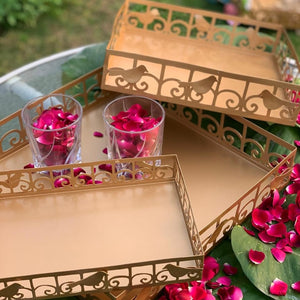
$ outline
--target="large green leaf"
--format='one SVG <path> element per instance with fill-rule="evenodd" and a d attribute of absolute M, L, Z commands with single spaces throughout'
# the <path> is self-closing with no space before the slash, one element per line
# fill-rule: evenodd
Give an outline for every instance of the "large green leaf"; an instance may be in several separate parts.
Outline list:
<path fill-rule="evenodd" d="M 86 48 L 79 53 L 74 55 L 67 61 L 62 65 L 63 78 L 63 82 L 66 83 L 75 79 L 93 70 L 98 67 L 102 66 L 104 61 L 105 57 L 107 42 L 103 42 L 103 43 L 92 45 Z"/>
<path fill-rule="evenodd" d="M 244 273 L 251 282 L 263 293 L 274 299 L 278 299 L 299 300 L 300 294 L 291 289 L 291 284 L 299 280 L 300 272 L 300 248 L 294 250 L 293 254 L 287 254 L 285 261 L 281 264 L 274 259 L 270 251 L 273 246 L 275 245 L 262 243 L 260 240 L 247 234 L 241 226 L 235 226 L 232 231 L 231 236 L 231 240 L 232 248 L 242 268 Z M 274 296 L 269 293 L 269 288 L 272 282 L 275 278 L 279 278 L 288 284 L 289 287 L 286 296 Z M 262 263 L 258 265 L 256 265 L 250 262 L 248 257 L 248 253 L 250 249 L 264 252 L 266 257 Z"/>
<path fill-rule="evenodd" d="M 213 249 L 213 251 L 209 255 L 217 259 L 217 260 L 220 265 L 220 270 L 224 263 L 228 263 L 233 266 L 237 268 L 238 270 L 237 274 L 230 276 L 232 285 L 239 287 L 243 293 L 243 298 L 249 300 L 267 300 L 271 298 L 269 297 L 259 291 L 249 280 L 244 274 L 242 269 L 232 249 L 231 243 L 228 237 L 227 239 L 223 241 L 223 242 Z M 213 280 L 219 277 L 223 276 L 227 276 L 222 270 Z M 212 293 L 216 294 L 217 290 Z"/>

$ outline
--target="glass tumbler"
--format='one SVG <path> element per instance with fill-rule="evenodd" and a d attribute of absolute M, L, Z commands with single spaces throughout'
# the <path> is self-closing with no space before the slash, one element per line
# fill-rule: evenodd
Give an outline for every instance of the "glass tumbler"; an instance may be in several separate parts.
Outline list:
<path fill-rule="evenodd" d="M 107 147 L 109 159 L 116 159 L 155 156 L 160 155 L 162 150 L 165 112 L 162 106 L 158 102 L 146 97 L 138 96 L 122 96 L 107 104 L 103 112 L 103 115 L 106 133 L 108 141 Z"/>
<path fill-rule="evenodd" d="M 70 96 L 61 94 L 43 95 L 28 102 L 22 110 L 21 115 L 26 131 L 33 157 L 33 162 L 35 167 L 43 167 L 75 163 L 81 162 L 81 133 L 82 111 L 82 106 L 77 100 Z"/>

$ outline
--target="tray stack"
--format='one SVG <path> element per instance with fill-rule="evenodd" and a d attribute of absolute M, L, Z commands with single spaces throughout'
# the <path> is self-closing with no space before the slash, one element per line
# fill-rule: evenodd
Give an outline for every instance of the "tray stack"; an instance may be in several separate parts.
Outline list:
<path fill-rule="evenodd" d="M 38 299 L 90 294 L 101 299 L 152 299 L 161 287 L 169 283 L 200 280 L 204 257 L 236 224 L 242 223 L 273 189 L 282 189 L 288 181 L 297 148 L 264 130 L 244 117 L 290 125 L 294 125 L 300 109 L 293 97 L 300 89 L 293 81 L 299 74 L 299 64 L 292 46 L 283 28 L 279 26 L 149 1 L 125 1 L 116 18 L 104 65 L 53 92 L 72 95 L 83 104 L 82 164 L 70 166 L 61 176 L 56 171 L 65 170 L 65 165 L 38 169 L 22 169 L 32 159 L 19 111 L 0 121 L 0 212 L 1 216 L 0 237 L 7 242 L 1 251 L 0 292 L 19 299 Z M 100 139 L 93 136 L 93 131 L 104 131 L 102 113 L 105 105 L 121 93 L 144 95 L 160 101 L 166 110 L 163 156 L 155 157 L 108 161 L 102 150 L 106 145 L 105 138 Z M 94 181 L 88 186 L 74 171 L 80 166 Z M 111 171 L 103 171 L 99 165 L 111 164 Z M 117 171 L 120 163 L 127 165 L 127 171 Z M 288 64 L 292 58 L 296 63 L 296 70 Z"/>

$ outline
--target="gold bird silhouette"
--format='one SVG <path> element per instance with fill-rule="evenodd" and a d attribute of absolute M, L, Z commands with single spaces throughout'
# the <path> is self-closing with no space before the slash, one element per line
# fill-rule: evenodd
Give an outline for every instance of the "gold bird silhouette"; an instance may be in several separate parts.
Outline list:
<path fill-rule="evenodd" d="M 217 80 L 215 76 L 212 75 L 202 80 L 191 82 L 184 82 L 180 81 L 179 83 L 179 87 L 184 87 L 182 88 L 191 87 L 196 93 L 200 94 L 204 94 L 208 92 L 211 88 L 212 86 Z"/>
<path fill-rule="evenodd" d="M 17 295 L 19 291 L 19 289 L 24 288 L 21 284 L 17 283 L 14 283 L 0 290 L 0 297 L 9 298 L 13 298 L 13 296 Z"/>
<path fill-rule="evenodd" d="M 11 176 L 9 176 L 9 178 L 5 181 L 0 181 L 0 185 L 4 185 L 2 186 L 9 188 L 14 188 L 18 186 L 20 182 L 20 180 L 23 174 L 21 173 L 16 173 Z"/>
<path fill-rule="evenodd" d="M 144 73 L 148 72 L 147 68 L 143 65 L 141 65 L 135 68 L 125 70 L 121 68 L 116 67 L 108 70 L 108 74 L 111 76 L 122 76 L 124 80 L 128 82 L 133 84 L 138 82 L 144 74 Z"/>
<path fill-rule="evenodd" d="M 75 282 L 69 283 L 68 285 L 71 289 L 79 285 L 91 286 L 95 286 L 99 285 L 102 280 L 107 276 L 107 273 L 104 271 L 100 271 L 98 272 L 93 274 L 85 278 Z"/>
<path fill-rule="evenodd" d="M 267 90 L 263 90 L 258 96 L 263 99 L 263 102 L 266 108 L 271 110 L 280 108 L 282 106 L 291 106 L 292 103 L 274 96 L 271 92 Z"/>
<path fill-rule="evenodd" d="M 169 272 L 171 276 L 178 278 L 188 274 L 198 274 L 200 277 L 201 275 L 201 269 L 193 268 L 188 268 L 180 267 L 175 265 L 169 264 L 168 264 L 162 268 L 165 269 Z"/>

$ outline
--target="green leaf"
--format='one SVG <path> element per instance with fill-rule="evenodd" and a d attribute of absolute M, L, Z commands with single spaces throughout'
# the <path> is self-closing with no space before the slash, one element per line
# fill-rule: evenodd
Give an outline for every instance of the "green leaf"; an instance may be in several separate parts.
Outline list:
<path fill-rule="evenodd" d="M 222 242 L 222 243 L 215 247 L 209 255 L 215 257 L 220 265 L 220 271 L 225 263 L 228 263 L 233 266 L 237 268 L 238 270 L 237 274 L 230 276 L 231 282 L 232 280 L 232 285 L 239 287 L 243 293 L 243 298 L 249 300 L 267 300 L 271 298 L 269 297 L 259 291 L 249 280 L 244 274 L 242 269 L 232 249 L 231 243 L 229 238 L 228 238 Z M 219 277 L 223 276 L 227 276 L 222 270 L 213 280 L 213 281 Z M 214 295 L 218 291 L 213 291 Z"/>
<path fill-rule="evenodd" d="M 231 240 L 232 248 L 242 268 L 244 273 L 251 282 L 263 293 L 274 299 L 280 299 L 299 300 L 300 295 L 291 289 L 291 284 L 299 280 L 300 260 L 300 248 L 294 249 L 293 254 L 287 254 L 284 262 L 280 263 L 275 260 L 270 251 L 273 246 L 275 245 L 262 243 L 260 240 L 247 234 L 241 226 L 235 226 L 232 231 L 231 236 Z M 269 287 L 275 278 L 279 278 L 288 284 L 288 291 L 286 296 L 274 296 L 269 293 Z M 256 265 L 250 262 L 248 257 L 248 253 L 250 249 L 264 252 L 266 257 L 262 263 L 258 265 Z"/>
<path fill-rule="evenodd" d="M 79 53 L 74 55 L 67 61 L 62 65 L 63 79 L 63 83 L 66 83 L 75 79 L 93 70 L 98 67 L 102 66 L 104 61 L 106 51 L 107 41 L 102 43 L 93 45 L 86 48 Z"/>

